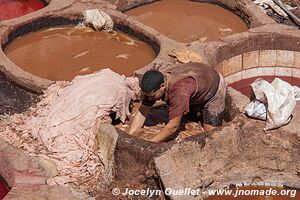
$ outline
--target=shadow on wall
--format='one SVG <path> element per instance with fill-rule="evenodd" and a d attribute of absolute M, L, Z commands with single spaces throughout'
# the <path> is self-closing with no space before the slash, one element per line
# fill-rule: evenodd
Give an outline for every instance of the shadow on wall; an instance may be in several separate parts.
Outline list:
<path fill-rule="evenodd" d="M 9 188 L 7 184 L 2 176 L 0 176 L 0 198 L 1 200 L 8 194 L 9 190 Z"/>

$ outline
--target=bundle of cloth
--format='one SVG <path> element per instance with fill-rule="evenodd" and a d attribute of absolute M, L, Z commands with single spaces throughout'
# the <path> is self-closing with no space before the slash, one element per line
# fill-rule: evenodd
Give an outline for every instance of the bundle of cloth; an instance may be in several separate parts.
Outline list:
<path fill-rule="evenodd" d="M 293 86 L 286 82 L 278 78 L 275 78 L 272 83 L 267 82 L 266 80 L 260 79 L 255 80 L 251 85 L 251 88 L 256 98 L 248 104 L 244 111 L 245 114 L 250 117 L 266 121 L 266 126 L 264 129 L 265 131 L 275 129 L 283 126 L 289 123 L 292 117 L 293 112 L 296 105 L 296 101 L 300 100 L 300 88 L 296 86 Z"/>
<path fill-rule="evenodd" d="M 82 76 L 78 76 L 71 82 L 58 82 L 52 85 L 45 91 L 42 99 L 36 106 L 26 113 L 13 116 L 11 125 L 6 131 L 19 135 L 22 139 L 19 145 L 27 149 L 30 153 L 43 159 L 45 163 L 52 164 L 57 171 L 49 181 L 50 184 L 58 184 L 62 185 L 73 183 L 85 191 L 90 192 L 97 189 L 102 184 L 109 184 L 113 177 L 105 177 L 112 173 L 107 173 L 107 167 L 102 159 L 105 155 L 100 154 L 102 148 L 97 141 L 96 136 L 98 129 L 100 123 L 111 123 L 110 113 L 115 113 L 117 118 L 124 122 L 130 114 L 129 107 L 130 102 L 139 98 L 140 89 L 138 79 L 133 77 L 127 77 L 118 74 L 108 69 L 104 69 L 96 73 Z"/>

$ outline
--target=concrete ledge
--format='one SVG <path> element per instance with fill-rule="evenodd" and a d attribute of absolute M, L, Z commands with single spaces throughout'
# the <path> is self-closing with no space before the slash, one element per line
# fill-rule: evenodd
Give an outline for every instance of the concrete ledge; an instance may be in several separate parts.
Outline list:
<path fill-rule="evenodd" d="M 164 188 L 181 189 L 189 188 L 194 189 L 199 188 L 203 190 L 212 189 L 219 189 L 231 184 L 240 184 L 244 182 L 254 182 L 258 177 L 266 183 L 273 183 L 278 182 L 283 184 L 288 182 L 299 183 L 300 179 L 296 172 L 299 170 L 299 162 L 298 149 L 296 143 L 300 141 L 299 135 L 288 133 L 278 130 L 266 135 L 263 131 L 264 123 L 257 120 L 255 124 L 248 119 L 241 116 L 231 122 L 231 124 L 219 130 L 211 132 L 209 137 L 206 137 L 204 145 L 199 145 L 199 137 L 191 141 L 187 141 L 171 146 L 169 150 L 154 158 L 156 168 L 163 184 Z M 170 199 L 200 199 L 206 196 L 202 193 L 199 197 L 170 195 Z"/>
<path fill-rule="evenodd" d="M 64 187 L 60 186 L 47 186 L 46 181 L 49 177 L 45 172 L 36 162 L 36 160 L 31 157 L 27 155 L 20 149 L 13 148 L 11 145 L 9 145 L 4 141 L 0 139 L 0 163 L 1 167 L 0 170 L 0 174 L 8 184 L 11 189 L 7 195 L 4 199 L 7 200 L 13 199 L 32 200 L 37 199 L 41 200 L 45 199 L 78 199 L 72 192 L 69 188 Z"/>

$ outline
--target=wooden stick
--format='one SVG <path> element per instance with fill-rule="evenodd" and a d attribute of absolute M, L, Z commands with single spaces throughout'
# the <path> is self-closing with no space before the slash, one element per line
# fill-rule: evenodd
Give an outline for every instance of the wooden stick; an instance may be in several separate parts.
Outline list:
<path fill-rule="evenodd" d="M 273 0 L 274 4 L 275 3 L 288 14 L 288 15 L 296 24 L 297 25 L 300 27 L 300 19 L 294 14 L 289 10 L 282 4 L 277 0 Z"/>

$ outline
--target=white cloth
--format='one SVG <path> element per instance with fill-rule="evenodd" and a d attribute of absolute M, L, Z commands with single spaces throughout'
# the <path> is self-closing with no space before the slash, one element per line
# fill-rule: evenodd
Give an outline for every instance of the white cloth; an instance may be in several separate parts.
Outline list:
<path fill-rule="evenodd" d="M 97 31 L 104 30 L 109 32 L 113 31 L 114 23 L 110 17 L 109 15 L 102 11 L 95 9 L 91 10 L 88 10 L 84 11 L 83 16 L 84 14 L 84 24 L 87 25 L 91 24 Z"/>
<path fill-rule="evenodd" d="M 292 86 L 288 83 L 276 77 L 271 84 L 264 80 L 257 80 L 252 83 L 251 87 L 254 93 L 256 99 L 249 104 L 245 109 L 245 114 L 251 117 L 259 119 L 266 120 L 266 126 L 263 130 L 269 130 L 281 127 L 289 123 L 291 116 L 296 105 L 296 99 L 300 97 L 300 87 Z"/>

